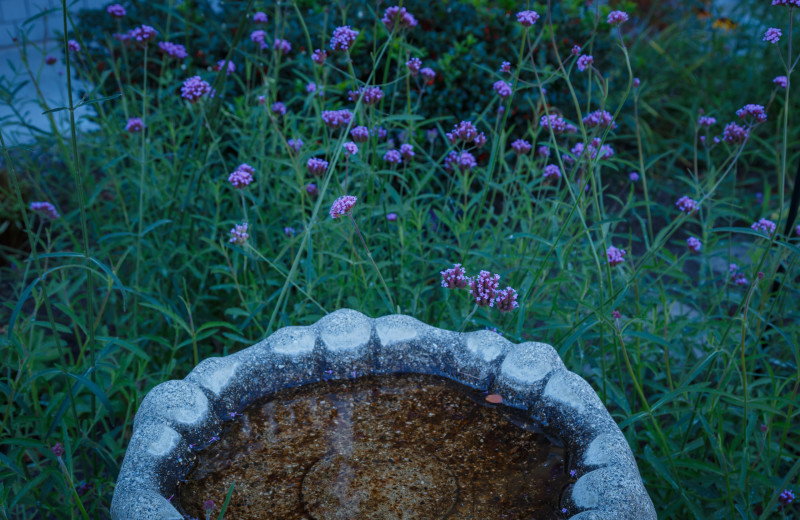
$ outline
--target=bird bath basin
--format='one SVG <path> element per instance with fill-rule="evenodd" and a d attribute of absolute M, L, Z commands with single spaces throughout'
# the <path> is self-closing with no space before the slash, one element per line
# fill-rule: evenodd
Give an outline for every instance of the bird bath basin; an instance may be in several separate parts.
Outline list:
<path fill-rule="evenodd" d="M 282 328 L 260 343 L 229 356 L 203 360 L 184 380 L 163 382 L 148 393 L 139 408 L 111 505 L 112 520 L 204 518 L 203 501 L 212 498 L 219 508 L 232 481 L 236 482 L 226 518 L 278 518 L 284 520 L 529 518 L 591 520 L 657 520 L 628 443 L 588 383 L 566 369 L 553 348 L 541 343 L 513 344 L 491 331 L 457 333 L 431 327 L 408 316 L 396 315 L 373 319 L 351 310 L 339 310 L 310 326 Z M 502 396 L 504 405 L 486 403 L 487 394 Z"/>

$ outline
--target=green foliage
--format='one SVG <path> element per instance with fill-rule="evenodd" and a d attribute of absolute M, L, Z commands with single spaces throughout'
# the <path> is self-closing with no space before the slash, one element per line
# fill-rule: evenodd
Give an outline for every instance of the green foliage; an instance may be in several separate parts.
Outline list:
<path fill-rule="evenodd" d="M 690 10 L 639 10 L 623 28 L 624 43 L 587 2 L 560 2 L 527 33 L 515 20 L 516 3 L 476 2 L 404 2 L 421 26 L 389 36 L 370 2 L 340 2 L 325 10 L 316 2 L 256 6 L 269 14 L 268 39 L 287 38 L 294 47 L 288 57 L 260 51 L 248 38 L 254 27 L 243 3 L 230 4 L 222 15 L 212 14 L 206 2 L 131 3 L 123 26 L 147 23 L 159 29 L 161 39 L 185 44 L 191 56 L 181 65 L 148 48 L 122 45 L 110 36 L 121 29 L 101 11 L 83 11 L 72 31 L 86 52 L 69 56 L 77 74 L 71 87 L 91 89 L 84 107 L 53 107 L 40 99 L 42 112 L 88 113 L 100 129 L 73 139 L 56 131 L 31 134 L 32 146 L 8 150 L 0 179 L 3 303 L 0 385 L 0 510 L 5 518 L 105 518 L 137 407 L 148 390 L 162 381 L 184 377 L 201 358 L 229 354 L 258 341 L 281 326 L 310 324 L 332 310 L 348 306 L 373 317 L 397 311 L 449 329 L 495 327 L 512 341 L 538 340 L 554 344 L 568 367 L 590 381 L 624 431 L 661 518 L 797 518 L 797 508 L 776 509 L 778 492 L 798 485 L 798 410 L 800 325 L 797 316 L 800 244 L 796 235 L 784 234 L 800 135 L 797 99 L 770 83 L 782 71 L 777 48 L 760 41 L 760 28 L 746 23 L 727 33 Z M 473 307 L 466 292 L 442 290 L 439 273 L 459 261 L 471 275 L 489 269 L 518 291 L 520 308 L 508 314 Z M 391 142 L 372 136 L 351 159 L 341 156 L 347 134 L 322 125 L 321 110 L 352 109 L 354 124 L 387 128 Z M 462 120 L 472 120 L 488 142 L 473 150 L 478 167 L 461 171 L 446 166 L 453 147 L 443 136 Z M 766 105 L 768 122 L 753 128 L 747 144 L 710 144 L 745 102 Z M 361 32 L 350 57 L 333 53 L 324 67 L 312 66 L 308 50 L 325 47 L 333 28 L 346 22 Z M 198 74 L 217 88 L 216 96 L 191 105 L 179 96 L 182 80 Z M 788 39 L 787 9 L 746 2 L 758 18 L 784 30 L 783 53 Z M 384 98 L 372 107 L 347 101 L 349 91 L 366 84 L 382 86 Z M 438 72 L 433 86 L 408 76 L 404 63 L 415 55 Z M 351 221 L 326 215 L 333 200 L 346 193 L 359 197 Z M 596 138 L 616 149 L 611 157 L 577 156 L 572 147 Z M 582 117 L 602 107 L 616 115 L 617 129 L 587 128 Z M 579 130 L 552 136 L 538 124 L 545 114 L 560 114 Z M 255 183 L 238 191 L 227 177 L 242 162 L 255 168 Z M 382 158 L 403 139 L 414 145 L 415 158 L 394 166 Z M 53 201 L 63 217 L 52 222 L 26 210 L 32 201 Z M 576 44 L 595 57 L 595 71 L 578 72 L 569 50 Z M 777 221 L 779 232 L 769 237 L 748 227 L 761 217 Z M 700 211 L 684 216 L 673 204 L 683 194 L 699 201 Z M 315 156 L 331 163 L 322 177 L 310 177 L 305 162 Z M 230 77 L 209 68 L 230 53 L 238 69 Z M 514 96 L 505 103 L 491 89 L 499 78 L 513 84 Z M 230 244 L 230 228 L 248 222 L 248 243 Z M 605 259 L 610 245 L 627 251 L 625 263 L 612 267 Z M 707 131 L 696 126 L 701 107 L 719 123 Z M 516 155 L 509 146 L 518 138 L 532 142 L 533 152 Z M 748 284 L 732 284 L 728 264 L 737 263 Z M 130 117 L 143 117 L 146 132 L 124 131 Z M 564 172 L 558 182 L 541 175 L 548 163 Z M 280 118 L 269 110 L 275 100 L 287 104 L 288 114 Z M 690 235 L 703 241 L 698 254 L 686 250 Z M 64 445 L 63 465 L 50 450 L 57 441 Z M 502 61 L 512 62 L 512 76 L 497 72 Z M 298 153 L 289 149 L 289 138 L 306 142 Z M 306 93 L 311 80 L 325 93 Z M 540 145 L 549 148 L 549 159 L 536 153 Z M 226 488 L 212 499 L 225 504 Z M 643 85 L 628 90 L 634 75 Z"/>

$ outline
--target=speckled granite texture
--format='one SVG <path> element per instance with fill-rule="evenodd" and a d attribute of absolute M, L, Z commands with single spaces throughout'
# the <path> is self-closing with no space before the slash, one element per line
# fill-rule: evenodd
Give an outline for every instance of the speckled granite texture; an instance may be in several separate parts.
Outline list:
<path fill-rule="evenodd" d="M 326 379 L 351 378 L 358 375 L 410 372 L 444 376 L 470 386 L 502 395 L 507 404 L 527 409 L 543 425 L 545 432 L 562 439 L 570 454 L 570 467 L 580 476 L 561 501 L 572 520 L 657 520 L 656 512 L 641 479 L 635 459 L 623 435 L 588 382 L 567 370 L 552 346 L 531 342 L 515 344 L 490 331 L 459 333 L 434 328 L 406 315 L 395 315 L 371 319 L 356 311 L 345 309 L 334 312 L 308 327 L 284 327 L 259 343 L 230 356 L 203 360 L 183 381 L 168 381 L 153 388 L 146 396 L 135 416 L 133 434 L 126 452 L 111 505 L 112 520 L 162 520 L 183 518 L 170 502 L 178 480 L 190 470 L 194 457 L 193 450 L 221 431 L 221 423 L 253 401 L 279 389 Z"/>

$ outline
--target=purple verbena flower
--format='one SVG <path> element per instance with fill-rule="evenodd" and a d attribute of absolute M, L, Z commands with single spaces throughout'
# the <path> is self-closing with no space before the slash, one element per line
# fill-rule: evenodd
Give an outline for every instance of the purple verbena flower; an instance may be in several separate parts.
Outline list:
<path fill-rule="evenodd" d="M 438 129 L 436 128 L 433 128 L 426 130 L 426 140 L 431 144 L 433 144 L 438 136 Z"/>
<path fill-rule="evenodd" d="M 45 59 L 45 63 L 48 65 L 52 65 L 56 63 L 57 62 L 57 58 L 56 57 L 51 55 L 47 55 Z"/>
<path fill-rule="evenodd" d="M 30 210 L 43 216 L 49 219 L 54 220 L 60 218 L 60 216 L 54 205 L 49 202 L 33 202 L 29 206 Z"/>
<path fill-rule="evenodd" d="M 386 9 L 383 17 L 381 20 L 384 25 L 390 33 L 395 29 L 412 28 L 416 27 L 418 23 L 414 16 L 409 13 L 405 7 L 392 6 Z"/>
<path fill-rule="evenodd" d="M 309 183 L 306 187 L 306 192 L 312 197 L 317 195 L 318 193 L 318 189 L 316 184 L 314 183 Z"/>
<path fill-rule="evenodd" d="M 317 85 L 313 82 L 308 82 L 305 88 L 305 89 L 308 94 L 313 94 L 317 89 Z"/>
<path fill-rule="evenodd" d="M 388 213 L 386 216 L 387 220 L 391 222 L 393 222 L 397 220 L 397 214 L 395 213 Z"/>
<path fill-rule="evenodd" d="M 170 57 L 178 59 L 185 59 L 188 55 L 186 49 L 183 45 L 169 42 L 162 42 L 164 41 L 158 43 L 158 47 L 162 53 Z"/>
<path fill-rule="evenodd" d="M 704 126 L 708 127 L 713 126 L 717 122 L 716 118 L 708 116 L 701 116 L 698 120 L 697 125 L 700 126 Z"/>
<path fill-rule="evenodd" d="M 273 48 L 277 51 L 283 54 L 287 54 L 291 51 L 292 47 L 291 43 L 287 40 L 279 38 L 276 38 L 273 43 Z"/>
<path fill-rule="evenodd" d="M 432 68 L 428 68 L 430 67 L 425 67 L 420 70 L 420 74 L 426 82 L 428 84 L 432 84 L 434 80 L 436 75 Z"/>
<path fill-rule="evenodd" d="M 675 204 L 680 211 L 688 215 L 693 213 L 698 210 L 699 206 L 698 201 L 694 200 L 687 196 L 681 196 Z"/>
<path fill-rule="evenodd" d="M 338 198 L 332 205 L 330 210 L 330 214 L 331 218 L 335 219 L 341 216 L 348 214 L 352 209 L 357 202 L 357 198 L 355 196 L 345 195 Z"/>
<path fill-rule="evenodd" d="M 465 271 L 461 265 L 457 263 L 454 267 L 440 272 L 442 276 L 441 287 L 449 289 L 458 289 L 467 287 L 469 280 L 466 275 Z"/>
<path fill-rule="evenodd" d="M 284 103 L 280 102 L 276 102 L 271 105 L 271 111 L 275 114 L 279 116 L 283 116 L 287 113 L 287 109 Z"/>
<path fill-rule="evenodd" d="M 327 111 L 323 111 L 321 115 L 323 121 L 329 128 L 333 129 L 346 126 L 352 121 L 352 114 L 349 110 L 341 109 L 342 110 Z"/>
<path fill-rule="evenodd" d="M 213 500 L 206 500 L 203 505 L 203 509 L 206 511 L 214 510 L 215 506 Z"/>
<path fill-rule="evenodd" d="M 51 450 L 54 455 L 58 458 L 62 457 L 64 452 L 64 451 L 63 447 L 61 443 L 57 443 L 51 447 Z"/>
<path fill-rule="evenodd" d="M 496 291 L 493 301 L 490 305 L 495 307 L 498 310 L 502 312 L 509 312 L 518 307 L 517 298 L 518 296 L 517 291 L 510 287 L 506 287 L 506 289 Z"/>
<path fill-rule="evenodd" d="M 444 168 L 449 171 L 453 169 L 454 166 L 462 172 L 469 170 L 478 165 L 474 157 L 470 152 L 464 151 L 461 152 L 453 151 L 445 158 L 444 164 Z"/>
<path fill-rule="evenodd" d="M 311 58 L 314 63 L 321 66 L 325 63 L 327 56 L 327 50 L 316 49 L 312 54 Z"/>
<path fill-rule="evenodd" d="M 310 158 L 307 162 L 307 169 L 310 174 L 314 176 L 322 176 L 328 168 L 328 162 L 324 160 L 317 158 Z"/>
<path fill-rule="evenodd" d="M 577 61 L 577 67 L 579 71 L 583 72 L 587 68 L 592 65 L 594 61 L 593 56 L 589 55 L 581 55 Z"/>
<path fill-rule="evenodd" d="M 544 145 L 543 145 L 537 148 L 537 154 L 539 157 L 548 158 L 550 157 L 550 150 L 548 146 Z"/>
<path fill-rule="evenodd" d="M 611 315 L 613 319 L 617 320 L 622 318 L 621 312 L 619 310 L 616 310 L 612 311 Z M 575 472 L 575 470 L 571 470 L 570 474 L 574 479 L 574 474 L 573 476 L 572 472 Z"/>
<path fill-rule="evenodd" d="M 779 87 L 782 88 L 786 89 L 788 85 L 788 80 L 787 76 L 778 76 L 773 79 L 773 83 Z"/>
<path fill-rule="evenodd" d="M 565 120 L 560 116 L 555 114 L 543 115 L 540 119 L 540 126 L 543 128 L 549 129 L 555 133 L 562 133 L 566 131 L 567 124 Z"/>
<path fill-rule="evenodd" d="M 609 13 L 607 19 L 608 24 L 616 25 L 628 21 L 629 18 L 626 12 L 616 10 Z"/>
<path fill-rule="evenodd" d="M 368 141 L 370 133 L 367 127 L 363 126 L 357 126 L 351 129 L 350 134 L 351 138 L 357 143 L 362 143 Z"/>
<path fill-rule="evenodd" d="M 226 76 L 230 76 L 236 69 L 236 65 L 231 61 L 221 60 L 216 63 L 214 67 L 214 71 L 220 71 L 224 66 L 226 70 Z"/>
<path fill-rule="evenodd" d="M 69 40 L 67 46 L 69 51 L 74 52 L 80 52 L 81 48 L 77 41 L 73 39 Z"/>
<path fill-rule="evenodd" d="M 527 154 L 532 149 L 532 145 L 527 141 L 523 139 L 518 139 L 511 143 L 511 147 L 517 155 Z"/>
<path fill-rule="evenodd" d="M 610 266 L 613 267 L 621 264 L 625 261 L 626 251 L 622 249 L 619 249 L 613 246 L 609 246 L 606 252 L 607 261 Z"/>
<path fill-rule="evenodd" d="M 632 182 L 638 182 L 638 181 L 640 178 L 639 173 L 634 171 L 629 173 L 629 180 Z"/>
<path fill-rule="evenodd" d="M 236 188 L 241 189 L 253 182 L 254 169 L 250 166 L 244 163 L 243 163 L 238 166 L 236 170 L 229 175 L 228 179 L 235 189 Z"/>
<path fill-rule="evenodd" d="M 211 92 L 211 87 L 209 83 L 201 79 L 201 76 L 194 76 L 185 80 L 181 88 L 181 96 L 192 103 L 195 103 L 203 97 Z"/>
<path fill-rule="evenodd" d="M 259 12 L 261 11 L 255 13 L 253 17 L 253 21 L 256 23 L 267 23 L 268 19 L 267 15 L 263 12 Z"/>
<path fill-rule="evenodd" d="M 751 229 L 763 232 L 770 236 L 775 233 L 776 229 L 776 224 L 772 221 L 764 218 L 760 218 L 759 220 L 755 222 L 751 225 Z"/>
<path fill-rule="evenodd" d="M 785 489 L 779 494 L 778 500 L 783 507 L 790 505 L 796 498 L 793 490 L 789 489 Z"/>
<path fill-rule="evenodd" d="M 695 237 L 689 237 L 686 241 L 689 250 L 694 253 L 699 253 L 701 250 L 702 244 L 700 240 Z"/>
<path fill-rule="evenodd" d="M 472 122 L 468 121 L 461 121 L 459 124 L 455 125 L 452 132 L 446 133 L 446 136 L 451 144 L 455 144 L 459 141 L 462 141 L 466 143 L 471 143 L 478 137 L 478 130 Z"/>
<path fill-rule="evenodd" d="M 330 42 L 330 46 L 332 50 L 337 51 L 348 52 L 355 41 L 359 33 L 348 26 L 340 26 L 335 29 Z"/>
<path fill-rule="evenodd" d="M 412 144 L 401 144 L 399 151 L 402 157 L 406 162 L 411 161 L 415 157 L 415 153 Z"/>
<path fill-rule="evenodd" d="M 148 25 L 142 25 L 131 30 L 129 34 L 131 39 L 137 42 L 142 43 L 146 43 L 156 38 L 158 32 L 152 27 Z"/>
<path fill-rule="evenodd" d="M 389 150 L 383 155 L 383 160 L 391 163 L 400 164 L 402 161 L 402 157 L 399 151 L 395 150 Z"/>
<path fill-rule="evenodd" d="M 106 7 L 106 11 L 111 17 L 116 18 L 121 18 L 126 16 L 126 10 L 122 5 L 118 4 L 113 4 Z"/>
<path fill-rule="evenodd" d="M 636 77 L 634 77 L 632 81 L 632 85 L 634 88 L 638 88 L 639 87 L 641 83 L 640 78 Z"/>
<path fill-rule="evenodd" d="M 748 104 L 736 111 L 736 115 L 743 119 L 750 117 L 758 123 L 762 123 L 766 121 L 767 117 L 764 106 L 755 104 Z"/>
<path fill-rule="evenodd" d="M 501 99 L 506 99 L 512 95 L 512 89 L 510 85 L 506 82 L 502 80 L 497 80 L 493 85 L 493 90 L 499 95 Z"/>
<path fill-rule="evenodd" d="M 384 94 L 381 88 L 377 86 L 368 86 L 366 87 L 361 87 L 356 91 L 349 91 L 348 95 L 348 99 L 353 102 L 357 102 L 360 97 L 365 105 L 373 105 L 377 103 L 382 99 Z"/>
<path fill-rule="evenodd" d="M 500 72 L 503 73 L 511 73 L 511 66 L 510 62 L 506 61 L 503 61 L 500 68 Z"/>
<path fill-rule="evenodd" d="M 530 10 L 526 10 L 517 13 L 516 16 L 518 22 L 525 27 L 530 27 L 535 24 L 540 17 L 535 11 Z"/>
<path fill-rule="evenodd" d="M 261 50 L 268 48 L 268 44 L 265 41 L 267 36 L 265 31 L 261 30 L 256 30 L 251 32 L 250 37 L 251 41 L 259 44 Z"/>
<path fill-rule="evenodd" d="M 776 6 L 800 7 L 800 0 L 772 0 L 772 6 Z"/>
<path fill-rule="evenodd" d="M 748 285 L 749 281 L 744 274 L 740 271 L 736 263 L 731 263 L 729 266 L 730 281 L 736 285 L 743 286 Z"/>
<path fill-rule="evenodd" d="M 229 242 L 238 245 L 244 245 L 249 237 L 248 230 L 248 224 L 249 223 L 245 222 L 241 224 L 236 224 L 235 227 L 230 230 L 230 237 Z"/>
<path fill-rule="evenodd" d="M 598 110 L 588 114 L 583 120 L 584 124 L 589 128 L 598 127 L 610 127 L 614 130 L 617 126 L 613 119 L 613 115 L 604 110 Z"/>
<path fill-rule="evenodd" d="M 561 178 L 562 174 L 558 166 L 553 164 L 549 164 L 544 168 L 543 172 L 543 176 L 545 179 L 558 180 Z"/>
<path fill-rule="evenodd" d="M 302 140 L 298 138 L 292 138 L 294 139 L 289 139 L 287 143 L 290 149 L 294 150 L 294 152 L 299 152 L 303 145 L 304 144 Z"/>
<path fill-rule="evenodd" d="M 352 142 L 347 142 L 343 144 L 343 147 L 348 154 L 350 155 L 354 155 L 358 153 L 358 147 L 355 142 L 350 141 Z"/>
<path fill-rule="evenodd" d="M 487 271 L 481 270 L 478 276 L 469 278 L 468 282 L 470 289 L 470 293 L 474 299 L 476 304 L 481 307 L 487 307 L 493 305 L 499 283 L 500 276 L 497 274 L 493 274 Z"/>
<path fill-rule="evenodd" d="M 283 228 L 284 234 L 288 237 L 294 237 L 294 236 L 296 232 L 294 228 L 292 227 L 286 226 Z"/>
<path fill-rule="evenodd" d="M 727 143 L 734 144 L 740 144 L 745 142 L 749 136 L 749 130 L 733 122 L 726 125 L 723 131 L 723 136 L 722 140 Z"/>
<path fill-rule="evenodd" d="M 580 46 L 576 45 L 575 44 L 571 50 L 571 54 L 574 56 L 579 56 L 581 52 L 582 48 Z"/>
<path fill-rule="evenodd" d="M 415 57 L 416 58 L 412 58 L 406 62 L 406 66 L 412 77 L 416 77 L 419 73 L 421 69 L 422 63 L 420 59 Z"/>
<path fill-rule="evenodd" d="M 127 123 L 125 128 L 127 132 L 134 133 L 141 132 L 145 126 L 141 118 L 136 117 L 128 119 Z"/>
<path fill-rule="evenodd" d="M 782 36 L 782 30 L 778 28 L 768 28 L 763 36 L 762 41 L 766 41 L 773 44 L 777 44 Z"/>

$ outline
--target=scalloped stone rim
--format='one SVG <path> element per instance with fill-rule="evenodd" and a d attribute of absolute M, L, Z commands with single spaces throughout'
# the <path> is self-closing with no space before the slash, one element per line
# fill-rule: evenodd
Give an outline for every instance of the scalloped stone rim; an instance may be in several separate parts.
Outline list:
<path fill-rule="evenodd" d="M 570 453 L 569 467 L 581 475 L 560 501 L 571 519 L 657 520 L 655 509 L 642 481 L 634 457 L 625 438 L 590 385 L 578 375 L 568 371 L 552 346 L 533 342 L 514 344 L 490 331 L 458 333 L 433 327 L 406 315 L 392 315 L 374 319 L 347 308 L 329 314 L 310 327 L 283 327 L 261 342 L 226 357 L 202 360 L 183 381 L 167 381 L 150 390 L 136 413 L 132 437 L 127 448 L 111 504 L 111 520 L 179 520 L 183 518 L 170 501 L 178 482 L 191 468 L 196 451 L 221 432 L 221 424 L 255 400 L 285 387 L 311 383 L 323 379 L 341 379 L 361 375 L 409 372 L 443 376 L 465 385 L 502 395 L 507 404 L 523 408 L 542 424 L 545 432 L 562 440 Z"/>

